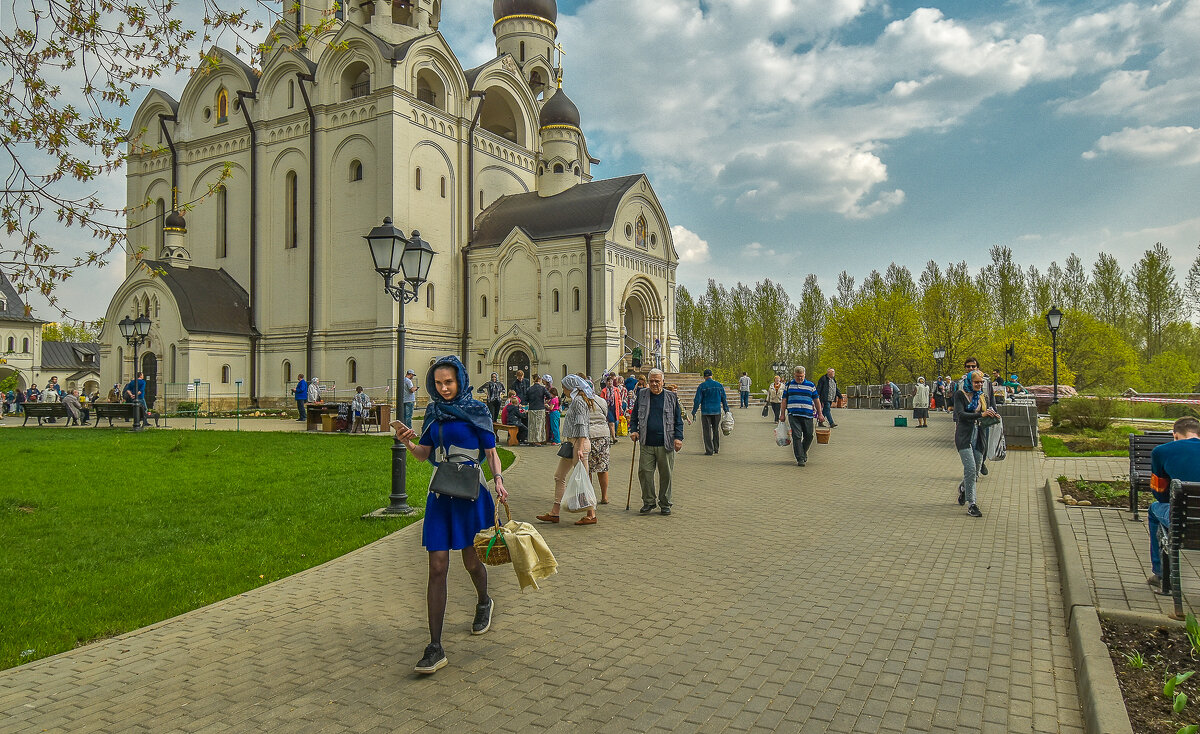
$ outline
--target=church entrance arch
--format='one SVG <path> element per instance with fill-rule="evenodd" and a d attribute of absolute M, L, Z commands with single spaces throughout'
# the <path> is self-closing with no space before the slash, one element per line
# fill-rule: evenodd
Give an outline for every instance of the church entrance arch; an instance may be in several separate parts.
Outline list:
<path fill-rule="evenodd" d="M 645 309 L 638 298 L 632 297 L 626 301 L 624 308 L 624 353 L 631 353 L 635 347 L 640 347 L 643 361 L 648 360 L 651 349 L 647 342 L 647 322 Z"/>
<path fill-rule="evenodd" d="M 522 349 L 518 349 L 509 354 L 507 361 L 506 374 L 506 379 L 505 383 L 506 387 L 512 384 L 516 377 L 517 370 L 523 371 L 527 379 L 531 374 L 530 360 L 526 351 Z"/>
<path fill-rule="evenodd" d="M 0 382 L 3 382 L 10 377 L 15 375 L 15 385 L 13 389 L 27 390 L 28 384 L 24 377 L 18 369 L 10 365 L 0 364 Z"/>
<path fill-rule="evenodd" d="M 145 396 L 147 407 L 152 409 L 157 395 L 158 367 L 158 360 L 155 354 L 151 352 L 146 352 L 142 358 L 142 366 L 141 370 L 144 374 L 144 378 L 146 382 Z"/>

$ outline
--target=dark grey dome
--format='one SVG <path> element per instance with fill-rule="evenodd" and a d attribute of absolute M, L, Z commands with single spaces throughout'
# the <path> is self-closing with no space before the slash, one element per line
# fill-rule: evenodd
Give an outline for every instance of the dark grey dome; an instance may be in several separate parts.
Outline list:
<path fill-rule="evenodd" d="M 164 228 L 170 230 L 186 230 L 186 222 L 181 213 L 176 210 L 174 210 L 167 214 L 164 221 Z"/>
<path fill-rule="evenodd" d="M 539 124 L 541 128 L 553 125 L 568 125 L 578 128 L 580 127 L 580 115 L 577 108 L 561 88 L 542 106 L 539 116 Z"/>
<path fill-rule="evenodd" d="M 557 21 L 557 5 L 555 0 L 493 0 L 493 9 L 494 19 L 498 21 L 503 18 L 515 15 L 530 15 L 544 18 L 553 23 Z"/>

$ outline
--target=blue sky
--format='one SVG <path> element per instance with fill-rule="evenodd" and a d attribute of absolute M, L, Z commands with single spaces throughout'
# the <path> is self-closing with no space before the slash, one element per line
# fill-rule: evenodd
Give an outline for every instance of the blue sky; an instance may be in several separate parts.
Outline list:
<path fill-rule="evenodd" d="M 567 51 L 565 88 L 579 107 L 599 179 L 646 171 L 667 209 L 681 254 L 680 283 L 698 290 L 710 276 L 726 282 L 780 279 L 797 299 L 805 274 L 816 273 L 828 295 L 843 268 L 858 278 L 895 260 L 919 273 L 928 259 L 983 265 L 992 244 L 1010 246 L 1019 262 L 1043 267 L 1076 251 L 1089 268 L 1100 251 L 1113 253 L 1126 269 L 1159 240 L 1172 251 L 1180 279 L 1197 252 L 1200 227 L 1200 0 L 1120 2 L 933 0 L 926 4 L 872 0 L 573 0 L 559 2 L 560 41 Z M 494 56 L 489 0 L 444 0 L 442 31 L 467 67 Z M 72 283 L 62 293 L 77 317 L 99 318 L 121 274 L 111 268 L 100 278 L 108 290 Z M 121 196 L 123 182 L 108 188 Z"/>

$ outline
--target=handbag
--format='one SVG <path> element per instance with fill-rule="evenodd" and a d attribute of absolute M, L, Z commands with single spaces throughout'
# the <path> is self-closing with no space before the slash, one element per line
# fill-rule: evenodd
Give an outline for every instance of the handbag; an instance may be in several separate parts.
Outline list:
<path fill-rule="evenodd" d="M 1001 423 L 1001 418 L 997 417 L 985 416 L 979 420 L 979 425 L 984 428 L 988 428 L 997 425 Z"/>
<path fill-rule="evenodd" d="M 568 440 L 561 443 L 557 452 L 558 457 L 569 459 L 574 457 L 574 446 L 572 442 Z"/>
<path fill-rule="evenodd" d="M 764 404 L 761 415 L 763 416 L 761 417 L 765 417 L 768 415 L 769 405 L 770 404 Z"/>
<path fill-rule="evenodd" d="M 449 453 L 444 445 L 442 436 L 443 428 L 439 421 L 436 453 L 438 464 L 430 480 L 429 491 L 447 497 L 474 500 L 479 496 L 482 482 L 482 466 L 478 463 L 473 464 L 465 463 L 473 460 L 479 462 L 484 457 L 481 449 L 475 458 L 458 452 Z"/>

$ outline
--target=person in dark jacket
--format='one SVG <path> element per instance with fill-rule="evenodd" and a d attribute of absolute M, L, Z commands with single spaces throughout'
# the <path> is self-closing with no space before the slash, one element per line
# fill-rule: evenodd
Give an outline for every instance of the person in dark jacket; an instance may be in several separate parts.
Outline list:
<path fill-rule="evenodd" d="M 297 383 L 293 391 L 295 401 L 297 405 L 298 413 L 298 422 L 307 422 L 306 408 L 306 404 L 308 400 L 308 383 L 305 379 L 303 374 L 299 374 Z"/>
<path fill-rule="evenodd" d="M 977 478 L 984 458 L 981 439 L 984 431 L 979 422 L 985 417 L 997 417 L 996 412 L 987 407 L 984 394 L 988 381 L 986 376 L 981 370 L 974 370 L 965 377 L 962 389 L 954 392 L 955 445 L 963 465 L 964 477 L 958 492 L 958 503 L 968 505 L 967 514 L 973 517 L 982 517 L 982 513 L 977 504 L 976 491 Z"/>
<path fill-rule="evenodd" d="M 484 394 L 484 401 L 492 415 L 494 422 L 498 420 L 500 411 L 505 399 L 504 396 L 505 391 L 503 383 L 499 379 L 498 373 L 492 371 L 490 381 L 481 386 L 477 391 Z"/>
<path fill-rule="evenodd" d="M 545 445 L 547 441 L 546 408 L 546 402 L 550 396 L 549 392 L 539 379 L 532 383 L 526 391 L 527 399 L 525 406 L 527 413 L 526 417 L 529 433 L 528 440 L 533 445 Z"/>
<path fill-rule="evenodd" d="M 683 419 L 678 397 L 674 392 L 664 390 L 664 373 L 655 367 L 648 374 L 648 388 L 637 391 L 629 426 L 631 440 L 641 446 L 638 472 L 643 502 L 640 512 L 646 514 L 658 507 L 661 515 L 670 515 L 672 504 L 672 477 L 675 455 L 683 446 Z M 656 500 L 654 486 L 654 474 L 657 469 L 659 476 L 659 492 Z"/>
<path fill-rule="evenodd" d="M 837 425 L 833 420 L 832 415 L 833 404 L 843 398 L 836 381 L 834 368 L 830 367 L 825 374 L 818 381 L 816 385 L 817 392 L 820 399 L 823 411 L 822 416 L 818 416 L 818 424 L 823 426 L 827 422 L 831 428 Z"/>
<path fill-rule="evenodd" d="M 720 421 L 723 414 L 729 410 L 724 386 L 713 378 L 713 373 L 711 369 L 705 369 L 703 375 L 706 379 L 698 386 L 694 398 L 692 416 L 693 420 L 698 410 L 701 414 L 705 455 L 719 454 L 720 432 Z"/>
<path fill-rule="evenodd" d="M 513 381 L 510 386 L 510 390 L 515 391 L 520 403 L 524 406 L 527 402 L 527 392 L 530 386 L 530 381 L 527 379 L 523 370 L 517 370 Z"/>

